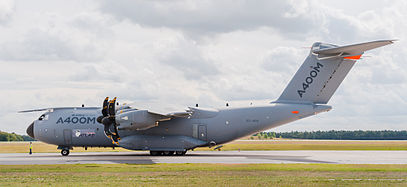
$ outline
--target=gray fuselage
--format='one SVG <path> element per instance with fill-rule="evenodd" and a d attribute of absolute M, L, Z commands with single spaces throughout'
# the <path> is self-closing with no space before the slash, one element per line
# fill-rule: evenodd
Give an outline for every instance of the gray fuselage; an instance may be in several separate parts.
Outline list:
<path fill-rule="evenodd" d="M 253 106 L 236 108 L 228 107 L 220 109 L 206 109 L 196 108 L 197 110 L 193 115 L 187 118 L 177 118 L 167 121 L 161 122 L 155 127 L 145 130 L 119 130 L 120 137 L 119 146 L 129 149 L 136 150 L 146 150 L 177 151 L 193 149 L 193 148 L 221 144 L 261 131 L 276 127 L 284 124 L 325 111 L 329 111 L 331 107 L 327 105 L 301 104 L 277 103 L 273 103 L 265 106 Z M 96 118 L 101 115 L 101 108 L 95 107 L 79 107 L 77 108 L 61 108 L 53 109 L 43 114 L 41 119 L 36 120 L 33 124 L 33 136 L 38 140 L 48 143 L 66 147 L 84 146 L 89 147 L 98 146 L 102 147 L 115 146 L 110 139 L 105 136 L 103 129 L 103 125 L 97 122 Z"/>

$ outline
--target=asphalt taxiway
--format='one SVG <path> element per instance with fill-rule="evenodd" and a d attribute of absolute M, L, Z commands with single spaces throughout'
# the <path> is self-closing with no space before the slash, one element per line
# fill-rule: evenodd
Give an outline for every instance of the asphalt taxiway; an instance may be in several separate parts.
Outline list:
<path fill-rule="evenodd" d="M 38 164 L 111 164 L 118 163 L 141 164 L 170 163 L 238 163 L 242 164 L 255 163 L 320 163 L 343 164 L 407 164 L 407 151 L 190 151 L 184 156 L 151 156 L 146 152 L 84 152 L 72 153 L 68 156 L 62 156 L 58 153 L 35 153 L 31 155 L 27 153 L 6 153 L 0 154 L 0 165 L 15 165 Z"/>

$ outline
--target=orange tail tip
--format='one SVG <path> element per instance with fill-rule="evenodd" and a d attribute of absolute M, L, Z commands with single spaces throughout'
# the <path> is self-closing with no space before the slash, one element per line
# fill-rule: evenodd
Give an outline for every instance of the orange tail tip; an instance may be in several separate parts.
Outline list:
<path fill-rule="evenodd" d="M 356 60 L 360 59 L 362 55 L 358 55 L 354 56 L 344 57 L 344 59 L 347 59 Z"/>

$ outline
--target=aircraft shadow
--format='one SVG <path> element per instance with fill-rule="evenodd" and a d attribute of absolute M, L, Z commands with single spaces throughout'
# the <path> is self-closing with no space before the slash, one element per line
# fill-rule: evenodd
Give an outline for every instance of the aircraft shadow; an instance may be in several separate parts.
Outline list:
<path fill-rule="evenodd" d="M 64 158 L 64 161 L 69 163 L 96 162 L 94 163 L 103 162 L 116 163 L 139 164 L 155 164 L 157 160 L 169 158 L 174 158 L 175 162 L 183 158 L 187 158 L 192 159 L 191 162 L 194 162 L 193 158 L 207 157 L 209 163 L 215 163 L 225 161 L 221 157 L 226 159 L 225 163 L 228 163 L 227 158 L 239 158 L 243 157 L 249 160 L 266 160 L 273 161 L 290 162 L 313 163 L 335 163 L 337 162 L 332 162 L 320 160 L 309 159 L 308 156 L 300 156 L 278 155 L 254 154 L 247 154 L 243 153 L 239 154 L 206 153 L 195 153 L 191 152 L 193 153 L 188 153 L 184 156 L 151 156 L 147 153 L 125 154 L 111 154 L 107 153 L 99 154 L 71 154 L 67 157 L 63 157 L 59 154 L 51 155 L 32 155 L 28 157 L 33 158 L 42 158 L 40 159 L 49 158 Z M 210 159 L 212 158 L 220 158 L 220 161 Z M 188 161 L 183 160 L 178 163 L 187 163 Z M 259 161 L 260 164 L 264 162 Z M 28 156 L 24 155 L 23 158 Z"/>

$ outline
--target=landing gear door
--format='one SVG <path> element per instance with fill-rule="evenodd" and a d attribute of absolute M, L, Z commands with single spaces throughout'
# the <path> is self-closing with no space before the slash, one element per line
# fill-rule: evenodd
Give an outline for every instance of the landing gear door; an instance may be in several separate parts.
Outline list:
<path fill-rule="evenodd" d="M 205 141 L 207 141 L 207 129 L 205 124 L 193 124 L 193 131 L 192 136 L 195 138 Z"/>
<path fill-rule="evenodd" d="M 70 129 L 64 129 L 63 132 L 64 137 L 64 141 L 65 145 L 71 145 L 72 143 L 72 130 Z"/>
<path fill-rule="evenodd" d="M 207 141 L 207 130 L 206 125 L 199 125 L 198 128 L 198 139 L 205 141 Z"/>

